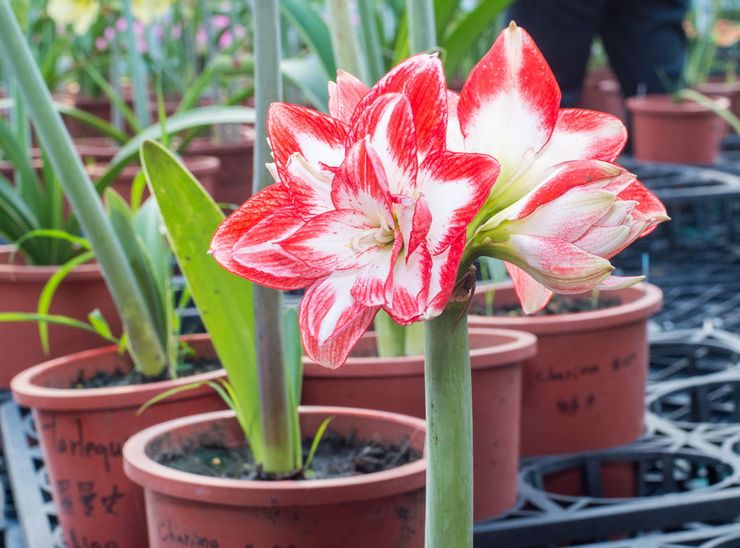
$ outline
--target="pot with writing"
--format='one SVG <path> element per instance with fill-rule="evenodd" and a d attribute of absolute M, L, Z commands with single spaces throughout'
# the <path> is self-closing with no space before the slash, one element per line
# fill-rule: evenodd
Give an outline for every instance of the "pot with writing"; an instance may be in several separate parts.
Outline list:
<path fill-rule="evenodd" d="M 241 458 L 249 460 L 244 448 L 244 434 L 231 411 L 203 414 L 175 420 L 149 428 L 132 437 L 124 446 L 125 470 L 129 477 L 145 489 L 149 546 L 155 548 L 177 545 L 191 546 L 272 548 L 292 546 L 306 548 L 348 547 L 359 548 L 391 547 L 421 548 L 424 539 L 425 427 L 423 419 L 372 410 L 307 406 L 300 409 L 300 430 L 310 437 L 304 439 L 304 451 L 323 421 L 331 416 L 331 421 L 303 478 L 271 481 L 252 479 L 248 467 L 228 466 Z M 366 468 L 360 455 L 372 452 L 382 464 Z"/>
<path fill-rule="evenodd" d="M 191 362 L 204 372 L 178 378 L 142 384 L 124 384 L 132 365 L 129 358 L 119 353 L 115 345 L 58 358 L 33 367 L 15 376 L 11 385 L 13 396 L 18 404 L 32 409 L 59 519 L 67 546 L 109 546 L 139 548 L 146 545 L 145 511 L 142 491 L 123 474 L 122 447 L 127 438 L 146 427 L 174 418 L 197 413 L 223 409 L 223 402 L 208 386 L 179 392 L 138 414 L 136 410 L 155 396 L 167 390 L 194 382 L 220 379 L 225 375 L 215 362 L 214 353 L 207 335 L 193 335 L 184 339 L 195 352 L 196 357 Z M 83 387 L 96 384 L 104 378 L 109 386 L 90 388 Z"/>
<path fill-rule="evenodd" d="M 522 363 L 536 354 L 536 338 L 528 333 L 498 329 L 475 328 L 470 330 L 470 338 L 473 396 L 474 492 L 474 511 L 476 521 L 495 516 L 516 504 L 517 482 Z M 425 416 L 424 375 L 424 359 L 422 355 L 413 356 L 377 357 L 376 332 L 368 332 L 361 339 L 348 360 L 345 368 L 327 369 L 304 357 L 303 402 L 308 405 L 332 405 L 379 409 L 421 417 Z"/>
<path fill-rule="evenodd" d="M 471 305 L 470 325 L 524 330 L 538 337 L 538 354 L 524 362 L 522 392 L 521 448 L 522 456 L 536 456 L 602 449 L 631 442 L 642 434 L 644 426 L 644 401 L 648 364 L 647 321 L 660 307 L 663 298 L 660 289 L 647 283 L 615 291 L 603 292 L 599 295 L 559 296 L 540 314 L 526 317 L 520 313 L 513 286 L 509 283 L 480 285 Z"/>
<path fill-rule="evenodd" d="M 0 349 L 2 353 L 2 366 L 0 370 L 0 387 L 7 388 L 14 375 L 25 369 L 49 359 L 100 346 L 102 340 L 98 335 L 75 328 L 59 325 L 49 325 L 49 356 L 45 355 L 40 341 L 38 325 L 30 322 L 3 323 L 0 329 Z M 121 329 L 120 319 L 107 289 L 98 265 L 93 262 L 75 268 L 59 286 L 52 300 L 50 313 L 69 317 L 79 320 L 85 320 L 91 310 L 97 308 L 108 321 L 114 333 L 119 333 Z M 59 268 L 58 266 L 36 266 L 26 264 L 21 253 L 16 253 L 13 245 L 0 246 L 0 312 L 35 312 L 44 286 Z"/>

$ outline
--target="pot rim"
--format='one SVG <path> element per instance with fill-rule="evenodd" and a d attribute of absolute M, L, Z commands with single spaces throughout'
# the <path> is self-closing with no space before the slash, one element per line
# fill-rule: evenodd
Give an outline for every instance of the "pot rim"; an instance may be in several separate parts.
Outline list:
<path fill-rule="evenodd" d="M 139 432 L 127 440 L 123 447 L 124 471 L 131 480 L 145 488 L 172 497 L 195 499 L 209 503 L 236 506 L 315 505 L 372 499 L 422 488 L 425 483 L 427 457 L 425 452 L 419 460 L 391 469 L 364 475 L 332 479 L 263 481 L 220 478 L 199 475 L 174 469 L 155 462 L 146 452 L 148 445 L 157 437 L 189 425 L 234 419 L 236 414 L 230 410 L 187 416 L 155 425 Z M 426 434 L 426 425 L 424 419 L 383 411 L 326 406 L 299 406 L 300 414 L 338 415 L 380 419 Z"/>
<path fill-rule="evenodd" d="M 646 319 L 656 312 L 661 308 L 663 294 L 661 288 L 646 282 L 641 283 L 618 291 L 623 292 L 640 292 L 639 297 L 633 301 L 607 308 L 591 311 L 546 316 L 512 317 L 494 317 L 478 315 L 471 315 L 470 320 L 472 325 L 479 327 L 486 326 L 513 329 L 523 329 L 537 335 L 550 334 L 563 334 L 599 330 Z M 492 289 L 499 291 L 513 291 L 513 285 L 510 281 L 494 284 L 480 284 L 476 290 L 476 294 L 480 294 Z"/>
<path fill-rule="evenodd" d="M 16 248 L 13 244 L 0 244 L 0 283 L 6 282 L 31 283 L 44 283 L 61 267 L 58 265 L 48 265 L 42 266 L 11 264 L 7 262 L 7 259 Z M 102 280 L 102 274 L 98 264 L 95 261 L 78 266 L 65 277 L 65 281 L 73 282 L 75 281 Z"/>
<path fill-rule="evenodd" d="M 670 95 L 666 94 L 647 94 L 649 95 L 635 96 L 626 99 L 626 104 L 629 111 L 650 114 L 681 115 L 714 114 L 710 109 L 692 101 L 684 101 L 680 103 L 675 103 Z M 710 98 L 713 99 L 719 108 L 729 108 L 730 102 L 729 98 L 718 96 L 714 96 Z"/>
<path fill-rule="evenodd" d="M 304 375 L 314 377 L 347 378 L 417 376 L 424 375 L 424 355 L 382 358 L 378 357 L 350 357 L 344 366 L 334 369 L 322 366 L 305 356 L 302 359 L 304 367 Z M 529 332 L 483 326 L 470 326 L 468 335 L 487 336 L 508 339 L 508 342 L 489 344 L 470 349 L 471 369 L 484 369 L 503 366 L 523 361 L 534 356 L 537 352 L 536 337 Z M 363 337 L 376 338 L 375 332 L 367 332 Z"/>
<path fill-rule="evenodd" d="M 179 378 L 149 383 L 123 386 L 79 389 L 49 387 L 38 384 L 38 380 L 54 369 L 67 366 L 71 362 L 82 360 L 86 361 L 118 352 L 116 344 L 79 352 L 47 361 L 29 368 L 17 374 L 11 381 L 11 391 L 16 402 L 21 405 L 38 409 L 60 411 L 88 411 L 106 409 L 137 408 L 164 391 L 196 382 L 216 380 L 226 376 L 224 368 Z M 172 394 L 167 400 L 183 400 L 201 396 L 205 392 L 211 390 L 208 386 Z M 184 341 L 197 344 L 211 341 L 207 333 L 183 336 Z"/>

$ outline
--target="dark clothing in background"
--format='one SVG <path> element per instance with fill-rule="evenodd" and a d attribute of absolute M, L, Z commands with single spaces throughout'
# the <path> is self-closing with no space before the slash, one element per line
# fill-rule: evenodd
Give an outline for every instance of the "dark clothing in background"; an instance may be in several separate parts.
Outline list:
<path fill-rule="evenodd" d="M 575 107 L 579 101 L 586 67 L 594 35 L 600 36 L 615 74 L 620 83 L 624 97 L 635 95 L 639 90 L 648 93 L 666 93 L 666 87 L 662 73 L 674 84 L 679 80 L 685 59 L 686 39 L 682 24 L 691 0 L 517 0 L 509 10 L 510 18 L 530 33 L 550 65 L 563 92 L 562 107 Z"/>

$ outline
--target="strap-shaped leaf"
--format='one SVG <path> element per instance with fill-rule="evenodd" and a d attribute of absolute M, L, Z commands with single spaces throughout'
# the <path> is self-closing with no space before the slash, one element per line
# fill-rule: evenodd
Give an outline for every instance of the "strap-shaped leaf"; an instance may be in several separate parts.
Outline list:
<path fill-rule="evenodd" d="M 334 78 L 337 69 L 333 53 L 330 32 L 325 22 L 309 3 L 302 0 L 281 0 L 280 7 L 283 15 L 291 22 L 311 51 L 317 55 L 321 62 L 325 76 Z"/>
<path fill-rule="evenodd" d="M 141 149 L 141 160 L 152 194 L 157 201 L 173 251 L 221 362 L 227 372 L 234 391 L 232 399 L 239 414 L 257 461 L 261 459 L 263 449 L 260 443 L 259 422 L 249 418 L 256 417 L 259 403 L 258 380 L 253 335 L 252 284 L 225 271 L 208 254 L 211 236 L 223 219 L 223 214 L 214 201 L 186 168 L 167 150 L 153 141 L 145 141 Z"/>

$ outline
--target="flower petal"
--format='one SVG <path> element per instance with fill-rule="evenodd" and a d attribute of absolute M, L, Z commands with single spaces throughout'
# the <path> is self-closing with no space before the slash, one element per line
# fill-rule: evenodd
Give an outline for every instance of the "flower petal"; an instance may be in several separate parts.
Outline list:
<path fill-rule="evenodd" d="M 460 126 L 458 114 L 459 96 L 456 92 L 448 90 L 447 94 L 448 114 L 448 119 L 446 137 L 446 149 L 455 152 L 465 152 L 465 147 L 464 140 Z"/>
<path fill-rule="evenodd" d="M 428 237 L 431 254 L 438 254 L 448 247 L 461 231 L 464 232 L 467 226 L 486 200 L 498 175 L 499 167 L 497 161 L 486 155 L 442 151 L 429 155 L 420 168 L 418 178 L 417 187 L 428 204 L 432 219 Z"/>
<path fill-rule="evenodd" d="M 331 189 L 333 175 L 313 166 L 299 153 L 294 153 L 289 158 L 283 177 L 285 185 L 298 212 L 304 220 L 308 220 L 317 215 L 334 208 L 331 198 Z"/>
<path fill-rule="evenodd" d="M 505 245 L 504 260 L 512 263 L 524 270 L 537 281 L 555 292 L 568 294 L 585 292 L 591 289 L 607 278 L 614 269 L 607 260 L 587 252 L 568 242 L 554 238 L 515 234 L 510 236 Z"/>
<path fill-rule="evenodd" d="M 357 105 L 364 96 L 369 92 L 369 88 L 360 80 L 351 74 L 342 70 L 338 70 L 336 83 L 329 81 L 329 112 L 331 116 L 345 123 L 349 124 L 353 113 Z"/>
<path fill-rule="evenodd" d="M 429 286 L 428 305 L 423 319 L 431 319 L 441 314 L 450 298 L 456 282 L 458 269 L 466 241 L 465 232 L 459 235 L 445 251 L 432 257 L 432 265 Z"/>
<path fill-rule="evenodd" d="M 553 74 L 531 37 L 522 29 L 513 24 L 501 33 L 490 50 L 472 70 L 462 89 L 458 111 L 462 132 L 465 138 L 466 150 L 490 154 L 500 162 L 502 179 L 506 182 L 520 167 L 524 159 L 531 159 L 547 143 L 556 125 L 561 95 Z"/>
<path fill-rule="evenodd" d="M 629 276 L 625 277 L 617 276 L 610 276 L 599 284 L 595 289 L 602 290 L 615 290 L 630 287 L 644 280 L 646 276 L 639 275 L 641 276 Z"/>
<path fill-rule="evenodd" d="M 267 130 L 270 144 L 279 174 L 285 168 L 291 155 L 298 153 L 314 167 L 319 168 L 321 164 L 335 167 L 340 165 L 344 159 L 346 132 L 341 122 L 325 114 L 305 107 L 283 103 L 273 103 L 268 111 Z"/>
<path fill-rule="evenodd" d="M 443 149 L 445 144 L 447 121 L 447 93 L 444 72 L 441 63 L 436 54 L 418 54 L 400 63 L 378 82 L 360 102 L 353 117 L 352 126 L 361 112 L 368 107 L 381 95 L 391 93 L 402 93 L 409 101 L 419 145 L 418 153 L 421 161 L 432 151 Z"/>
<path fill-rule="evenodd" d="M 267 187 L 253 196 L 221 224 L 212 238 L 210 251 L 219 264 L 232 273 L 269 287 L 285 290 L 296 289 L 307 286 L 318 277 L 322 276 L 322 272 L 307 267 L 275 246 L 271 241 L 290 234 L 302 226 L 303 222 L 291 204 L 289 196 L 283 185 L 275 184 Z M 240 262 L 253 252 L 255 253 L 255 262 Z M 267 231 L 262 229 L 269 226 Z"/>
<path fill-rule="evenodd" d="M 573 242 L 577 246 L 582 249 L 600 257 L 609 258 L 634 240 L 634 238 L 630 239 L 630 226 L 621 225 L 608 227 L 604 226 L 596 226 L 591 228 L 581 237 Z"/>
<path fill-rule="evenodd" d="M 303 345 L 307 355 L 313 360 L 326 367 L 337 368 L 343 364 L 357 341 L 368 328 L 377 312 L 378 307 L 367 307 L 356 302 L 350 293 L 354 282 L 354 276 L 343 273 L 335 273 L 309 287 L 306 291 L 299 308 L 299 323 Z"/>
<path fill-rule="evenodd" d="M 363 111 L 351 128 L 348 141 L 351 145 L 363 139 L 368 138 L 384 169 L 388 186 L 393 194 L 402 194 L 411 195 L 415 186 L 417 167 L 417 135 L 415 131 L 410 105 L 406 97 L 401 94 L 391 93 L 379 97 Z"/>
<path fill-rule="evenodd" d="M 518 299 L 525 314 L 533 314 L 544 308 L 548 303 L 553 295 L 552 291 L 538 282 L 523 270 L 511 263 L 505 262 L 504 264 L 511 279 Z"/>
<path fill-rule="evenodd" d="M 388 243 L 378 241 L 375 236 L 379 228 L 360 211 L 346 210 L 333 210 L 314 217 L 288 238 L 281 241 L 279 245 L 284 250 L 310 267 L 324 271 L 345 270 L 360 268 L 383 257 L 385 249 L 391 247 Z"/>
<path fill-rule="evenodd" d="M 426 311 L 429 292 L 432 263 L 432 257 L 426 245 L 422 244 L 408 257 L 399 257 L 389 278 L 386 287 L 386 304 L 384 308 L 393 319 L 401 325 L 408 325 L 422 318 Z"/>
<path fill-rule="evenodd" d="M 665 206 L 656 195 L 646 188 L 641 182 L 636 180 L 624 190 L 617 195 L 620 200 L 627 200 L 638 202 L 632 212 L 633 217 L 647 221 L 647 225 L 640 235 L 642 237 L 650 233 L 656 228 L 659 223 L 669 220 Z"/>
<path fill-rule="evenodd" d="M 405 196 L 401 196 L 396 198 L 394 205 L 394 215 L 398 221 L 398 227 L 402 236 L 404 249 L 407 256 L 413 253 L 417 247 L 426 241 L 432 221 L 431 213 L 425 199 L 421 197 L 414 201 L 413 199 Z"/>
<path fill-rule="evenodd" d="M 370 219 L 375 220 L 378 226 L 393 226 L 393 220 L 391 212 L 391 200 L 384 168 L 378 155 L 366 138 L 354 144 L 348 153 L 345 161 L 336 173 L 331 190 L 331 200 L 335 209 L 348 209 L 362 212 Z"/>

